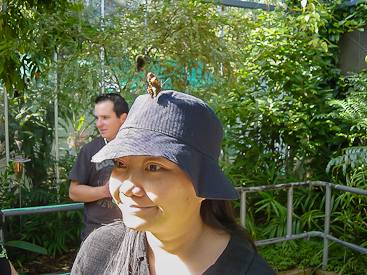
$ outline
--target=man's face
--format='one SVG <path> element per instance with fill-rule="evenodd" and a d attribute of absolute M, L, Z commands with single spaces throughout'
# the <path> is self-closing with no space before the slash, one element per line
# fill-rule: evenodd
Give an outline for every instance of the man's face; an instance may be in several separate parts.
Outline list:
<path fill-rule="evenodd" d="M 100 102 L 95 105 L 95 109 L 94 113 L 96 120 L 96 125 L 102 137 L 109 141 L 115 138 L 121 125 L 122 125 L 126 118 L 127 114 L 125 113 L 118 118 L 116 114 L 113 110 L 114 105 L 112 101 L 107 100 L 107 101 Z"/>

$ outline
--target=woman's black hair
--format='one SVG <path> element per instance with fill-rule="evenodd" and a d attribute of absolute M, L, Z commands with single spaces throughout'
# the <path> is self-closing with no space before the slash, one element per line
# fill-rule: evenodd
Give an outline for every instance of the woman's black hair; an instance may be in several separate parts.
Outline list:
<path fill-rule="evenodd" d="M 240 225 L 237 221 L 235 217 L 232 204 L 230 200 L 215 200 L 207 199 L 202 202 L 200 212 L 201 217 L 204 223 L 213 228 L 219 231 L 225 232 L 231 235 L 239 235 L 244 237 L 251 245 L 254 250 L 257 251 L 253 238 L 249 235 L 245 228 Z"/>

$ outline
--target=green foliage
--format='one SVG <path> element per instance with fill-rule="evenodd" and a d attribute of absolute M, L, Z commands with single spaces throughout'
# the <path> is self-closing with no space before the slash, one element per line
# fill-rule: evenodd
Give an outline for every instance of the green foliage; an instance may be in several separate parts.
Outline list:
<path fill-rule="evenodd" d="M 327 162 L 330 143 L 339 144 L 340 139 L 334 138 L 326 122 L 322 120 L 313 120 L 316 114 L 329 109 L 325 102 L 334 97 L 331 82 L 339 77 L 339 71 L 335 69 L 333 49 L 337 46 L 329 45 L 327 52 L 322 45 L 322 38 L 316 29 L 324 27 L 327 17 L 323 12 L 308 6 L 308 12 L 298 16 L 285 13 L 276 13 L 256 12 L 257 24 L 248 29 L 250 35 L 240 50 L 241 55 L 238 73 L 238 80 L 229 93 L 224 95 L 218 95 L 213 101 L 222 120 L 226 126 L 225 146 L 232 164 L 230 173 L 245 175 L 249 178 L 241 179 L 235 183 L 239 186 L 245 184 L 258 185 L 262 183 L 255 178 L 267 173 L 266 167 L 277 167 L 277 174 L 283 182 L 298 179 L 329 179 L 323 168 Z"/>
<path fill-rule="evenodd" d="M 13 183 L 12 177 L 15 173 L 13 169 L 14 165 L 10 164 L 5 170 L 1 171 L 0 172 L 0 185 L 1 183 L 0 194 L 1 208 L 4 209 L 8 209 L 13 208 L 17 206 L 17 204 L 14 200 L 15 195 L 14 194 L 16 190 L 18 187 L 15 185 Z"/>
<path fill-rule="evenodd" d="M 54 213 L 46 215 L 42 215 L 22 216 L 22 227 L 13 228 L 13 232 L 19 232 L 18 238 L 20 237 L 31 241 L 30 242 L 39 244 L 47 249 L 48 254 L 54 257 L 68 251 L 68 246 L 75 247 L 79 242 L 79 236 L 81 225 L 81 212 L 69 212 L 67 213 L 62 212 L 58 213 Z M 42 234 L 40 234 L 40 228 L 42 228 Z"/>
<path fill-rule="evenodd" d="M 9 217 L 4 221 L 10 235 L 7 240 L 11 244 L 15 244 L 19 242 L 27 242 L 42 247 L 47 250 L 48 254 L 54 257 L 61 255 L 69 250 L 69 248 L 78 247 L 80 242 L 79 237 L 82 226 L 82 213 L 79 211 L 71 211 L 67 212 L 63 212 L 47 214 L 28 215 L 19 217 Z M 59 182 L 48 179 L 48 185 L 42 190 L 32 187 L 22 189 L 22 207 L 33 206 L 37 206 L 73 203 L 68 195 L 69 182 L 67 178 L 76 157 L 68 157 L 66 158 L 61 158 L 59 162 L 61 178 Z M 15 259 L 20 263 L 27 261 L 37 256 L 41 252 L 32 250 L 26 253 L 9 246 L 8 251 L 10 258 Z M 1 197 L 2 201 L 7 203 L 6 208 L 16 208 L 19 204 L 19 196 L 15 191 L 0 193 L 4 196 Z M 9 190 L 9 186 L 14 182 L 8 175 L 13 173 L 10 166 L 3 174 L 7 178 L 0 179 L 0 190 Z M 19 188 L 16 184 L 13 189 Z"/>
<path fill-rule="evenodd" d="M 58 73 L 58 80 L 63 93 L 80 94 L 85 94 L 87 90 L 98 94 L 102 77 L 108 90 L 115 90 L 120 93 L 130 102 L 134 100 L 137 94 L 145 93 L 145 72 L 154 71 L 160 78 L 162 82 L 168 79 L 165 87 L 188 92 L 204 97 L 212 90 L 219 90 L 216 82 L 221 75 L 223 64 L 229 64 L 235 56 L 235 50 L 227 45 L 227 39 L 219 39 L 218 34 L 224 24 L 230 24 L 224 15 L 218 15 L 218 9 L 212 4 L 206 4 L 196 1 L 150 1 L 148 9 L 143 5 L 128 5 L 112 16 L 106 16 L 102 33 L 99 21 L 89 17 L 88 12 L 78 17 L 71 14 L 65 15 L 56 14 L 40 20 L 39 25 L 43 32 L 42 40 L 49 41 L 56 38 L 61 45 L 57 47 L 58 57 L 57 67 Z M 139 54 L 144 55 L 147 62 L 143 72 L 136 72 L 135 56 Z M 102 64 L 100 58 L 102 46 L 104 54 L 104 59 Z M 229 70 L 225 78 L 233 77 Z M 205 37 L 205 42 L 200 38 Z M 147 20 L 145 24 L 145 12 Z"/>
<path fill-rule="evenodd" d="M 224 167 L 237 186 L 250 186 L 309 180 L 318 180 L 331 181 L 332 177 L 327 174 L 326 168 L 332 154 L 336 155 L 351 141 L 349 129 L 339 121 L 318 115 L 332 113 L 335 107 L 328 102 L 342 100 L 348 93 L 344 82 L 340 80 L 340 71 L 336 68 L 338 48 L 334 43 L 339 40 L 334 31 L 339 35 L 358 26 L 364 25 L 364 21 L 353 21 L 330 28 L 330 24 L 337 19 L 333 15 L 331 6 L 324 6 L 309 2 L 305 9 L 295 8 L 290 13 L 276 14 L 256 12 L 257 26 L 252 31 L 241 52 L 245 58 L 239 60 L 238 80 L 227 95 L 215 94 L 211 103 L 225 123 L 225 134 L 224 147 L 226 155 L 224 159 L 227 163 Z M 284 214 L 287 201 L 286 192 L 278 191 L 247 195 L 247 227 L 256 239 L 263 239 L 284 236 L 286 231 L 286 218 Z M 320 189 L 314 190 L 294 189 L 293 234 L 316 230 L 323 231 L 324 221 L 324 190 Z M 331 232 L 337 236 L 359 245 L 364 242 L 366 236 L 362 224 L 365 214 L 365 207 L 363 202 L 360 208 L 345 208 L 342 202 L 347 199 L 338 193 L 333 196 Z M 356 137 L 360 137 L 354 120 L 347 125 L 352 126 Z M 348 12 L 344 10 L 343 16 L 350 18 Z M 362 196 L 355 195 L 355 199 L 363 200 Z M 355 10 L 349 11 L 355 16 Z M 363 86 L 363 79 L 359 84 Z M 331 35 L 334 40 L 330 42 Z"/>
<path fill-rule="evenodd" d="M 70 1 L 58 0 L 54 1 L 40 0 L 27 1 L 20 0 L 16 1 L 7 1 L 2 4 L 2 8 L 0 12 L 0 69 L 0 78 L 8 91 L 12 94 L 14 90 L 22 90 L 28 81 L 26 77 L 33 78 L 45 67 L 52 57 L 52 48 L 54 44 L 44 47 L 44 44 L 37 44 L 37 38 L 41 31 L 37 26 L 39 20 L 47 14 L 55 12 L 66 12 L 72 10 L 76 11 L 81 10 L 83 6 L 80 1 Z M 26 70 L 30 75 L 25 75 Z"/>
<path fill-rule="evenodd" d="M 352 193 L 346 192 L 338 192 L 334 191 L 335 196 L 334 205 L 331 216 L 331 223 L 334 235 L 339 237 L 340 239 L 360 245 L 366 241 L 367 231 L 366 226 L 367 210 L 367 197 Z M 356 169 L 354 171 L 347 180 L 347 185 L 353 187 L 364 189 L 365 187 L 365 182 L 367 171 L 365 167 Z"/>
<path fill-rule="evenodd" d="M 342 151 L 342 155 L 334 158 L 329 162 L 327 167 L 326 170 L 328 172 L 330 171 L 331 167 L 333 167 L 333 171 L 338 168 L 342 167 L 343 174 L 347 174 L 347 167 L 349 164 L 352 169 L 366 165 L 367 161 L 367 147 L 365 146 L 355 146 L 357 147 L 352 147 L 344 148 Z"/>
<path fill-rule="evenodd" d="M 365 275 L 367 268 L 366 262 L 367 264 L 367 258 L 366 254 L 362 254 L 358 252 L 348 249 L 340 245 L 333 243 L 329 247 L 329 260 L 327 269 L 335 271 L 339 274 L 356 275 Z"/>
<path fill-rule="evenodd" d="M 263 246 L 258 248 L 260 254 L 277 272 L 297 268 L 303 269 L 307 267 L 319 267 L 322 261 L 322 242 L 318 241 L 314 241 L 296 240 L 292 246 L 291 243 L 280 243 Z"/>
<path fill-rule="evenodd" d="M 276 191 L 270 191 L 247 194 L 247 205 L 249 214 L 246 217 L 246 227 L 255 239 L 260 240 L 286 236 L 287 232 L 287 190 L 278 190 Z M 292 228 L 292 234 L 299 234 L 307 231 L 323 231 L 325 213 L 323 200 L 324 196 L 324 192 L 318 188 L 313 188 L 311 191 L 303 188 L 294 188 L 293 193 L 294 200 L 293 203 Z"/>
<path fill-rule="evenodd" d="M 321 267 L 322 261 L 323 242 L 322 239 L 313 239 L 308 241 L 304 240 L 295 240 L 292 246 L 291 243 L 279 243 L 258 247 L 259 253 L 277 272 L 289 270 L 295 268 L 304 269 L 308 267 L 314 267 L 313 271 Z M 366 255 L 354 251 L 332 242 L 329 247 L 329 256 L 327 269 L 339 273 L 337 274 L 359 275 L 366 274 Z"/>
<path fill-rule="evenodd" d="M 337 155 L 329 162 L 326 170 L 329 172 L 331 168 L 334 175 L 340 167 L 344 175 L 359 167 L 363 167 L 367 164 L 366 155 L 367 129 L 367 123 L 366 119 L 367 115 L 367 76 L 365 72 L 363 72 L 358 75 L 355 74 L 351 77 L 342 80 L 348 83 L 344 85 L 348 92 L 346 99 L 332 100 L 328 103 L 335 108 L 333 111 L 321 116 L 331 119 L 328 121 L 334 125 L 339 125 L 338 135 L 343 136 L 348 140 L 351 147 L 343 148 L 341 155 Z M 348 130 L 343 132 L 343 128 Z"/>
<path fill-rule="evenodd" d="M 17 155 L 27 156 L 32 161 L 24 163 L 26 175 L 32 182 L 33 187 L 41 189 L 47 179 L 47 173 L 52 157 L 51 152 L 53 137 L 53 106 L 44 94 L 32 92 L 25 93 L 21 96 L 9 101 L 9 123 L 10 127 L 9 132 L 11 143 L 10 151 Z M 20 146 L 16 146 L 16 141 L 19 141 Z M 14 137 L 17 132 L 17 138 Z"/>
<path fill-rule="evenodd" d="M 37 253 L 46 255 L 47 254 L 47 250 L 41 247 L 28 242 L 20 241 L 7 241 L 5 244 L 5 246 L 9 246 L 23 249 Z"/>

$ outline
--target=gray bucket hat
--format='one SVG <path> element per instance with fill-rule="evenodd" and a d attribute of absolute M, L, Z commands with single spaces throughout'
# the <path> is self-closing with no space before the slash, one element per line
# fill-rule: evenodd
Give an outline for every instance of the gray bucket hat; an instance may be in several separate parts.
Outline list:
<path fill-rule="evenodd" d="M 92 162 L 101 162 L 107 159 L 113 159 L 128 156 L 150 156 L 163 157 L 177 164 L 185 173 L 191 181 L 198 197 L 210 199 L 238 199 L 239 195 L 218 164 L 218 158 L 220 153 L 223 134 L 222 124 L 212 109 L 201 100 L 190 95 L 171 90 L 161 91 L 154 99 L 149 94 L 138 96 L 131 108 L 125 122 L 120 128 L 116 137 L 93 156 Z"/>

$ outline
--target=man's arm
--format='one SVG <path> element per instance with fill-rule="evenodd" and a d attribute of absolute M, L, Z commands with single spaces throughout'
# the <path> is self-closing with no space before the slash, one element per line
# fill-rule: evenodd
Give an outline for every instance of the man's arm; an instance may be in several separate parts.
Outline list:
<path fill-rule="evenodd" d="M 94 187 L 86 185 L 80 183 L 75 181 L 71 181 L 71 184 L 69 190 L 69 197 L 74 201 L 85 202 L 89 202 L 96 201 L 103 198 L 110 197 L 111 197 L 111 195 L 109 191 L 109 181 L 103 186 Z"/>

